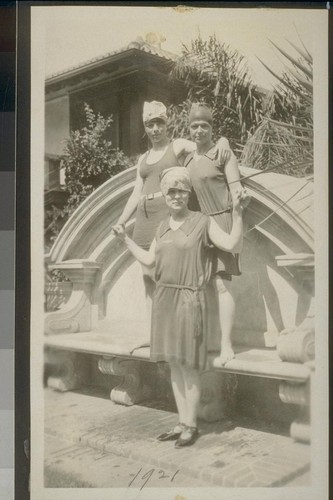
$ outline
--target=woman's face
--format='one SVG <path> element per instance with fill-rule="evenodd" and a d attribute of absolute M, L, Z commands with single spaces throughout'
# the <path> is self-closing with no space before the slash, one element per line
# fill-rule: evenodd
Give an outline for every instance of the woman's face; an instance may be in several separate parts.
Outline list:
<path fill-rule="evenodd" d="M 170 188 L 167 193 L 165 197 L 166 203 L 169 208 L 175 212 L 180 212 L 185 209 L 187 208 L 190 193 L 187 191 L 182 190 L 174 188 Z"/>
<path fill-rule="evenodd" d="M 167 126 L 165 122 L 161 119 L 157 118 L 145 123 L 145 130 L 148 137 L 152 144 L 161 142 L 162 141 L 167 137 Z"/>
<path fill-rule="evenodd" d="M 190 131 L 191 139 L 198 145 L 202 146 L 210 143 L 212 139 L 212 126 L 207 122 L 206 121 L 196 120 L 191 123 L 190 127 Z"/>

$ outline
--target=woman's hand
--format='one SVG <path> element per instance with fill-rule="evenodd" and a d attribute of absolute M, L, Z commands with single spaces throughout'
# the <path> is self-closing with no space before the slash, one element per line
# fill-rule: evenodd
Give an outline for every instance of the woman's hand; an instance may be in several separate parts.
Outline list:
<path fill-rule="evenodd" d="M 115 236 L 119 237 L 120 239 L 125 240 L 126 234 L 125 229 L 125 225 L 123 224 L 117 224 L 111 228 L 111 230 Z"/>
<path fill-rule="evenodd" d="M 237 213 L 241 214 L 242 212 L 243 207 L 241 202 L 243 194 L 243 189 L 238 189 L 232 192 L 232 199 L 233 211 Z"/>
<path fill-rule="evenodd" d="M 150 247 L 149 251 L 145 250 L 137 245 L 126 233 L 124 224 L 117 224 L 111 228 L 111 232 L 121 239 L 125 244 L 128 249 L 139 262 L 143 265 L 149 268 L 155 266 L 155 252 L 156 240 L 154 239 Z"/>
<path fill-rule="evenodd" d="M 223 137 L 221 138 L 220 138 L 216 145 L 217 149 L 217 156 L 216 158 L 220 167 L 224 167 L 229 160 L 231 156 L 231 151 L 228 139 L 227 139 Z"/>
<path fill-rule="evenodd" d="M 242 186 L 240 194 L 240 201 L 242 208 L 246 208 L 250 202 L 251 201 L 251 197 L 248 192 L 247 189 Z"/>

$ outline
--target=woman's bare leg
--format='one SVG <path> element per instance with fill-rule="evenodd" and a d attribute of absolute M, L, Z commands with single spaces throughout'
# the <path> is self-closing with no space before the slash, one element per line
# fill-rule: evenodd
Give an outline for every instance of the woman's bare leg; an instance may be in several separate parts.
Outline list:
<path fill-rule="evenodd" d="M 155 284 L 153 280 L 148 276 L 144 274 L 143 277 L 145 292 L 146 308 L 149 331 L 150 331 L 151 318 L 152 314 L 152 298 L 155 288 Z"/>
<path fill-rule="evenodd" d="M 234 353 L 232 345 L 231 336 L 235 314 L 235 303 L 231 288 L 231 282 L 227 280 L 223 280 L 220 276 L 215 277 L 215 284 L 218 296 L 219 312 L 219 318 L 221 330 L 221 350 L 219 358 L 220 365 L 224 365 L 229 360 L 234 358 Z"/>
<path fill-rule="evenodd" d="M 156 285 L 154 279 L 154 270 L 148 268 L 144 266 L 142 266 L 144 286 L 145 290 L 146 307 L 147 317 L 148 331 L 150 332 L 151 319 L 152 313 L 152 300 L 153 294 L 155 290 Z"/>
<path fill-rule="evenodd" d="M 156 286 L 155 282 L 153 278 L 153 272 L 148 268 L 142 265 L 144 287 L 145 291 L 146 313 L 146 321 L 147 329 L 146 331 L 147 341 L 139 343 L 132 348 L 131 353 L 132 353 L 138 348 L 150 346 L 151 319 L 152 317 L 152 299 L 154 291 Z"/>
<path fill-rule="evenodd" d="M 175 399 L 177 407 L 179 418 L 179 423 L 186 423 L 187 415 L 186 395 L 183 374 L 181 367 L 178 363 L 169 363 L 171 374 L 171 381 L 173 392 Z"/>
<path fill-rule="evenodd" d="M 197 417 L 200 400 L 201 389 L 200 384 L 200 374 L 198 370 L 192 369 L 185 366 L 181 366 L 182 374 L 184 380 L 186 403 L 186 419 L 184 422 L 187 426 L 192 427 L 197 427 Z"/>

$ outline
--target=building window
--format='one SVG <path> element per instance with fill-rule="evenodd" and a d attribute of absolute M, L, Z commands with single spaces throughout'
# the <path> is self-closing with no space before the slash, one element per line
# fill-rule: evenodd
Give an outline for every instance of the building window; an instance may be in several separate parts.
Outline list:
<path fill-rule="evenodd" d="M 45 173 L 44 175 L 45 189 L 48 190 L 60 189 L 60 160 L 56 159 L 54 159 L 46 158 L 45 163 Z"/>

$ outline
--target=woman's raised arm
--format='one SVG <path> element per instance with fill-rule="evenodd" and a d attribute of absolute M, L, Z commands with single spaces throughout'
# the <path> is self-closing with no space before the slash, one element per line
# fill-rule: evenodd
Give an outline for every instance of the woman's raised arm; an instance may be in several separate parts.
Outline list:
<path fill-rule="evenodd" d="M 142 192 L 143 182 L 142 178 L 140 174 L 140 165 L 143 157 L 142 155 L 139 159 L 137 166 L 137 172 L 135 184 L 134 188 L 129 198 L 121 215 L 118 220 L 117 225 L 124 224 L 128 221 L 136 209 L 140 200 L 141 194 Z"/>
<path fill-rule="evenodd" d="M 156 240 L 154 239 L 148 251 L 143 249 L 136 244 L 132 239 L 128 237 L 123 226 L 124 225 L 117 225 L 112 228 L 112 230 L 116 236 L 123 240 L 126 245 L 128 249 L 136 259 L 142 264 L 147 267 L 153 267 L 155 264 L 155 254 Z"/>

